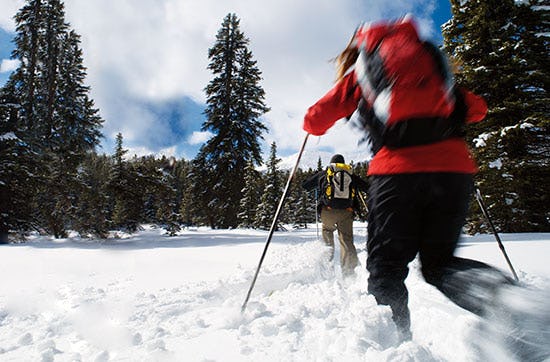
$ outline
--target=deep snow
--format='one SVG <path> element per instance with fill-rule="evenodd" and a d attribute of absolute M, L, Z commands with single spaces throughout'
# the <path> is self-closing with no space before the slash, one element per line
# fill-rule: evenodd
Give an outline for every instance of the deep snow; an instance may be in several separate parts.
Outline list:
<path fill-rule="evenodd" d="M 338 267 L 326 262 L 326 248 L 317 240 L 315 224 L 308 229 L 275 233 L 246 310 L 241 315 L 241 308 L 263 249 L 267 232 L 254 230 L 211 230 L 205 228 L 186 230 L 176 237 L 165 237 L 162 230 L 150 226 L 135 235 L 100 241 L 74 238 L 57 241 L 36 236 L 26 243 L 0 246 L 0 360 L 5 361 L 312 361 L 472 361 L 477 357 L 469 342 L 479 318 L 455 306 L 434 288 L 425 283 L 419 273 L 416 261 L 412 263 L 407 283 L 410 293 L 413 340 L 399 345 L 389 307 L 377 306 L 373 297 L 367 293 L 367 273 L 364 269 L 366 232 L 365 224 L 356 223 L 354 230 L 361 265 L 354 280 L 343 280 Z M 505 247 L 521 280 L 527 284 L 546 290 L 550 287 L 550 234 L 501 234 Z M 492 234 L 463 238 L 458 255 L 484 261 L 510 273 Z"/>

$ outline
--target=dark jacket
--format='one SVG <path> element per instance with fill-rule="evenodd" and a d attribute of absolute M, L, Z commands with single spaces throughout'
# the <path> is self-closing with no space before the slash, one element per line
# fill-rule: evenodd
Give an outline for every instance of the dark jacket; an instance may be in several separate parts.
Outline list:
<path fill-rule="evenodd" d="M 328 205 L 328 201 L 325 192 L 327 181 L 326 173 L 326 169 L 317 172 L 302 183 L 302 187 L 309 191 L 315 189 L 318 195 L 317 200 L 317 207 L 319 213 L 323 207 Z M 351 174 L 352 180 L 352 187 L 359 191 L 368 192 L 368 183 L 355 174 Z M 354 211 L 359 211 L 359 202 L 357 198 L 357 192 L 355 198 L 353 201 L 353 207 Z"/>

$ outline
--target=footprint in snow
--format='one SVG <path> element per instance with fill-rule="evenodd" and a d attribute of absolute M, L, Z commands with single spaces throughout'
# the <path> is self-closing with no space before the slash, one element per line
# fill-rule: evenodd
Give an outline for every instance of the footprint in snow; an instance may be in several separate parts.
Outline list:
<path fill-rule="evenodd" d="M 31 333 L 24 333 L 18 340 L 18 345 L 21 346 L 27 346 L 32 344 L 33 342 L 33 338 Z"/>
<path fill-rule="evenodd" d="M 109 352 L 107 351 L 102 351 L 95 357 L 94 362 L 105 362 L 109 361 Z"/>
<path fill-rule="evenodd" d="M 159 350 L 166 351 L 166 346 L 164 340 L 160 339 L 150 342 L 147 346 L 147 349 L 150 351 Z"/>
<path fill-rule="evenodd" d="M 55 356 L 56 354 L 60 354 L 63 352 L 56 348 L 55 342 L 51 340 L 48 340 L 38 346 L 38 350 L 40 351 L 41 359 L 42 362 L 52 362 L 55 360 Z"/>
<path fill-rule="evenodd" d="M 135 333 L 132 338 L 132 342 L 134 346 L 141 345 L 143 341 L 142 335 L 139 333 Z"/>

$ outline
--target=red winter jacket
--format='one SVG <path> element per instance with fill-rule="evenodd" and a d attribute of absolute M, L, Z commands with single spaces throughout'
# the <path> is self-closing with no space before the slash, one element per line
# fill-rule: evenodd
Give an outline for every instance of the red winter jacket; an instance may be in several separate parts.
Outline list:
<path fill-rule="evenodd" d="M 378 151 L 369 164 L 368 175 L 385 175 L 407 173 L 438 172 L 445 172 L 473 174 L 477 172 L 477 166 L 464 140 L 457 138 L 452 138 L 431 144 L 391 149 L 384 147 Z M 353 70 L 340 81 L 324 96 L 312 106 L 308 110 L 304 118 L 303 129 L 311 135 L 323 135 L 336 121 L 350 115 L 355 111 L 362 96 L 360 87 L 358 87 L 355 74 Z M 487 106 L 483 98 L 461 88 L 467 108 L 466 123 L 479 122 L 486 116 Z"/>

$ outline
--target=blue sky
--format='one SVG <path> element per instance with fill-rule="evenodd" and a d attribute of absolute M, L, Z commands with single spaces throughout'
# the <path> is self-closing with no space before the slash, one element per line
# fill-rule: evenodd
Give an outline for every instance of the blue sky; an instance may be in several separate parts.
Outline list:
<path fill-rule="evenodd" d="M 5 30 L 0 28 L 0 62 L 5 59 L 9 59 L 14 46 L 12 42 L 13 36 L 14 34 Z M 7 70 L 7 71 L 0 72 L 0 85 L 4 85 L 11 71 Z"/>
<path fill-rule="evenodd" d="M 440 25 L 450 19 L 450 2 L 438 0 L 317 0 L 277 0 L 260 2 L 253 0 L 204 0 L 200 2 L 193 0 L 96 0 L 92 1 L 66 0 L 66 19 L 81 36 L 88 83 L 91 87 L 91 96 L 105 121 L 103 131 L 102 152 L 112 153 L 115 135 L 122 131 L 126 148 L 138 155 L 153 153 L 192 158 L 209 135 L 200 132 L 205 98 L 203 90 L 212 77 L 206 68 L 208 64 L 207 53 L 225 15 L 233 11 L 241 20 L 241 29 L 250 40 L 250 47 L 263 75 L 262 85 L 266 93 L 266 103 L 272 110 L 263 117 L 269 131 L 265 136 L 264 149 L 267 155 L 271 141 L 277 142 L 279 154 L 284 157 L 296 153 L 304 136 L 300 122 L 308 107 L 331 87 L 334 75 L 333 65 L 329 62 L 345 45 L 356 26 L 361 22 L 400 17 L 408 13 L 414 14 L 423 37 L 441 42 Z M 335 151 L 349 155 L 348 159 L 360 160 L 362 150 L 358 149 L 348 126 L 339 122 L 325 136 L 311 140 L 306 151 L 315 159 Z M 13 14 L 24 4 L 24 0 L 0 0 L 0 85 L 4 84 L 13 68 L 13 62 L 9 62 L 14 32 Z"/>

